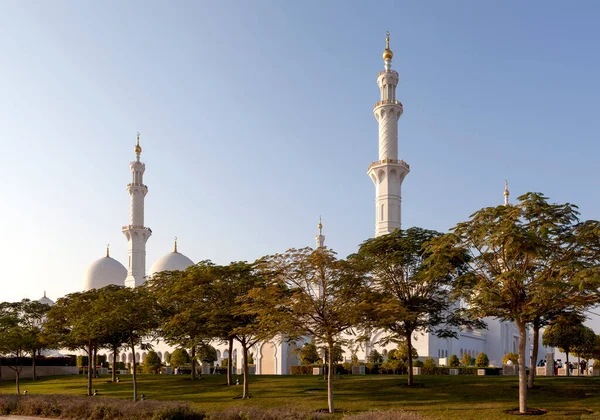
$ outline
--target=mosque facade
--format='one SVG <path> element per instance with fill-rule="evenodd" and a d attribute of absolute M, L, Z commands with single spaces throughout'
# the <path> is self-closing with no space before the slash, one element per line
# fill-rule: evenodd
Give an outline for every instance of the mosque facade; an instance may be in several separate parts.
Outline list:
<path fill-rule="evenodd" d="M 377 80 L 381 96 L 374 108 L 374 115 L 379 125 L 379 157 L 368 168 L 367 172 L 375 187 L 375 237 L 385 235 L 401 227 L 401 186 L 410 169 L 409 165 L 398 157 L 398 122 L 403 112 L 403 104 L 395 98 L 399 77 L 398 72 L 392 69 L 393 54 L 390 48 L 388 34 L 383 55 L 384 70 L 379 73 Z M 136 157 L 130 164 L 132 178 L 127 187 L 130 197 L 130 223 L 121 229 L 128 242 L 128 256 L 127 267 L 110 256 L 108 248 L 106 255 L 92 263 L 85 274 L 84 290 L 100 288 L 110 284 L 124 285 L 134 287 L 141 285 L 146 280 L 146 244 L 152 233 L 151 229 L 145 226 L 144 215 L 144 199 L 149 189 L 143 182 L 145 164 L 140 161 L 141 151 L 139 132 L 134 150 Z M 501 365 L 502 356 L 509 352 L 517 353 L 519 342 L 519 333 L 514 323 L 485 318 L 488 328 L 483 330 L 469 330 L 459 331 L 457 339 L 441 339 L 430 333 L 415 334 L 413 342 L 421 360 L 429 356 L 442 365 L 450 355 L 455 354 L 460 358 L 464 353 L 475 357 L 483 351 L 487 354 L 492 365 Z M 292 366 L 299 364 L 296 348 L 304 343 L 288 343 L 283 340 L 273 340 L 257 344 L 251 351 L 256 364 L 256 374 L 289 374 Z M 184 270 L 195 263 L 178 251 L 176 239 L 173 251 L 160 258 L 151 267 L 149 276 L 162 271 Z M 346 349 L 344 357 L 349 361 L 353 352 L 361 360 L 365 360 L 374 348 L 384 355 L 396 345 L 379 346 L 378 342 L 386 334 L 380 331 L 374 333 L 370 340 L 353 349 Z M 162 341 L 153 346 L 163 362 L 174 349 Z M 215 342 L 211 344 L 217 349 L 219 366 L 228 356 L 226 343 Z M 233 349 L 233 365 L 241 368 L 242 348 L 235 342 Z M 321 224 L 319 220 L 319 232 L 315 239 L 317 248 L 326 246 Z M 131 362 L 134 356 L 128 352 L 123 352 L 117 357 L 120 361 Z M 549 351 L 540 344 L 538 360 Z M 136 360 L 143 361 L 146 353 L 138 350 Z M 504 202 L 508 206 L 509 194 L 507 185 L 504 192 Z M 528 333 L 527 354 L 531 352 L 532 346 Z"/>

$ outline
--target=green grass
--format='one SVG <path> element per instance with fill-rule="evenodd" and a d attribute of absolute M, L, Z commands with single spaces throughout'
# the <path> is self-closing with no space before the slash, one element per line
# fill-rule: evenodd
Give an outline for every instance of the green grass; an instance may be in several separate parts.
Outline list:
<path fill-rule="evenodd" d="M 402 386 L 406 381 L 406 376 L 377 375 L 371 376 L 348 376 L 335 381 L 334 392 L 336 407 L 347 412 L 398 409 L 416 412 L 427 418 L 436 419 L 506 419 L 515 417 L 504 414 L 503 410 L 518 407 L 518 381 L 516 377 L 438 376 L 418 376 L 417 380 L 423 387 L 410 388 Z M 168 375 L 139 375 L 138 394 L 144 393 L 148 399 L 172 400 L 183 400 L 208 411 L 221 410 L 232 406 L 253 405 L 264 407 L 284 406 L 295 406 L 313 410 L 327 408 L 326 383 L 322 378 L 314 376 L 252 376 L 250 384 L 251 400 L 235 399 L 241 395 L 241 386 L 226 387 L 224 375 L 203 376 L 201 380 L 193 382 L 188 377 Z M 542 419 L 600 419 L 600 378 L 561 378 L 536 378 L 537 389 L 529 391 L 529 406 L 549 411 Z M 22 380 L 21 389 L 33 394 L 55 394 L 86 395 L 86 377 L 78 376 L 44 378 L 38 381 Z M 121 376 L 121 383 L 108 383 L 109 376 L 94 380 L 94 389 L 98 389 L 100 396 L 132 398 L 132 376 Z M 13 393 L 15 389 L 13 382 L 2 382 L 0 386 L 0 393 Z"/>

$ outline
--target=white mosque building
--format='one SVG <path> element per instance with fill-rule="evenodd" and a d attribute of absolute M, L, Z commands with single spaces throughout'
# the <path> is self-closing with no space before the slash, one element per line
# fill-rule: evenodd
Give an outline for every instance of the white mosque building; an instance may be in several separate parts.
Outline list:
<path fill-rule="evenodd" d="M 377 80 L 380 91 L 380 100 L 375 104 L 374 113 L 379 125 L 379 159 L 368 166 L 368 174 L 375 186 L 375 236 L 385 235 L 401 227 L 401 186 L 410 169 L 409 165 L 398 157 L 398 122 L 403 112 L 403 104 L 396 99 L 396 89 L 399 79 L 398 72 L 392 69 L 393 54 L 389 47 L 389 32 L 384 53 L 384 70 L 379 73 Z M 163 271 L 184 270 L 195 263 L 178 251 L 176 239 L 173 251 L 165 255 L 153 264 L 150 271 L 146 274 L 146 244 L 152 232 L 144 223 L 144 199 L 149 189 L 142 183 L 146 165 L 139 160 L 142 152 L 138 134 L 134 151 L 137 159 L 129 164 L 133 180 L 127 186 L 130 197 L 130 222 L 121 228 L 128 242 L 128 254 L 127 267 L 109 255 L 108 247 L 106 256 L 93 262 L 85 274 L 84 289 L 88 290 L 114 284 L 136 287 L 143 283 L 148 275 Z M 487 330 L 460 331 L 458 339 L 441 339 L 432 334 L 415 334 L 414 344 L 421 359 L 431 357 L 442 364 L 449 355 L 455 354 L 459 357 L 466 353 L 474 357 L 483 351 L 487 354 L 492 365 L 501 365 L 502 356 L 509 352 L 517 352 L 519 341 L 518 331 L 513 323 L 487 319 Z M 299 364 L 294 344 L 274 340 L 257 345 L 252 351 L 256 365 L 256 374 L 289 374 L 291 366 Z M 362 344 L 356 352 L 359 359 L 365 360 L 371 350 L 376 349 L 381 353 L 394 348 L 394 343 L 382 348 L 377 343 L 383 333 L 378 331 L 368 343 Z M 228 356 L 226 343 L 214 342 L 214 347 L 218 349 L 219 364 Z M 174 349 L 161 342 L 154 347 L 162 360 Z M 241 367 L 241 346 L 235 342 L 233 350 L 234 365 Z M 325 238 L 319 221 L 319 233 L 316 238 L 316 247 L 323 247 Z M 132 362 L 132 355 L 124 352 L 118 356 L 121 361 Z M 548 349 L 543 348 L 540 343 L 539 358 L 543 358 Z M 504 192 L 505 204 L 508 204 L 509 193 L 507 185 Z M 142 352 L 136 354 L 136 360 L 142 361 L 146 355 Z M 344 356 L 349 360 L 351 356 L 349 348 Z M 527 353 L 531 352 L 531 344 L 528 338 Z"/>

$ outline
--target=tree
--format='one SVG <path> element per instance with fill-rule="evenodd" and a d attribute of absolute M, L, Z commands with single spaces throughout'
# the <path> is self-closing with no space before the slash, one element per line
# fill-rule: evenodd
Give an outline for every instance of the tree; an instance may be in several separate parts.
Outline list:
<path fill-rule="evenodd" d="M 486 353 L 480 352 L 482 353 L 479 353 L 475 360 L 475 366 L 481 368 L 488 367 L 489 365 L 489 359 Z"/>
<path fill-rule="evenodd" d="M 464 353 L 460 360 L 460 364 L 465 367 L 473 365 L 472 364 L 473 360 L 471 356 L 469 354 L 465 353 Z"/>
<path fill-rule="evenodd" d="M 226 307 L 231 309 L 229 323 L 233 328 L 228 334 L 240 343 L 242 347 L 243 373 L 243 399 L 249 398 L 249 349 L 261 341 L 265 341 L 273 338 L 273 334 L 260 323 L 258 315 L 252 311 L 248 311 L 243 304 L 250 291 L 262 288 L 262 279 L 256 268 L 255 264 L 250 264 L 246 262 L 233 262 L 227 266 L 220 267 L 217 277 L 217 284 L 221 286 L 222 291 L 229 293 L 229 301 Z"/>
<path fill-rule="evenodd" d="M 156 302 L 153 296 L 146 287 L 142 285 L 134 288 L 122 287 L 115 289 L 110 302 L 110 306 L 103 305 L 104 309 L 111 312 L 109 318 L 117 320 L 117 330 L 127 333 L 127 342 L 133 356 L 132 370 L 133 382 L 133 400 L 137 402 L 137 371 L 135 351 L 135 347 L 138 346 L 143 350 L 151 350 L 151 345 L 143 340 L 149 340 L 158 327 L 159 323 L 158 314 L 156 310 Z M 105 299 L 108 295 L 102 295 Z"/>
<path fill-rule="evenodd" d="M 527 413 L 526 340 L 527 326 L 549 315 L 548 300 L 552 303 L 553 310 L 567 311 L 572 308 L 579 308 L 593 303 L 599 298 L 596 293 L 600 268 L 598 262 L 600 238 L 600 223 L 591 221 L 579 223 L 576 206 L 569 204 L 550 204 L 545 196 L 538 193 L 528 193 L 518 198 L 519 202 L 514 205 L 484 208 L 473 214 L 468 221 L 459 224 L 448 234 L 436 241 L 432 248 L 436 259 L 450 261 L 466 254 L 467 271 L 458 277 L 456 289 L 473 318 L 492 317 L 502 320 L 514 322 L 520 334 L 519 347 L 519 412 Z"/>
<path fill-rule="evenodd" d="M 369 353 L 368 360 L 370 363 L 379 364 L 383 362 L 383 356 L 375 349 L 374 349 Z"/>
<path fill-rule="evenodd" d="M 161 362 L 160 358 L 156 352 L 151 349 L 146 356 L 143 363 L 145 372 L 150 373 L 157 374 L 160 370 L 161 366 Z"/>
<path fill-rule="evenodd" d="M 176 368 L 187 365 L 190 363 L 190 358 L 188 353 L 185 349 L 181 348 L 178 348 L 171 353 L 170 361 L 170 365 L 175 368 Z"/>
<path fill-rule="evenodd" d="M 370 312 L 369 316 L 373 327 L 384 329 L 388 334 L 383 340 L 404 340 L 408 348 L 412 349 L 413 334 L 431 331 L 439 337 L 457 337 L 458 326 L 465 325 L 482 326 L 477 322 L 463 319 L 451 296 L 451 286 L 456 275 L 460 274 L 465 265 L 464 258 L 455 258 L 447 260 L 440 264 L 434 259 L 428 245 L 432 240 L 441 236 L 440 232 L 414 227 L 407 230 L 398 229 L 389 234 L 367 240 L 361 245 L 356 257 L 371 274 Z M 407 352 L 408 376 L 408 385 L 413 386 L 413 360 L 411 352 Z"/>
<path fill-rule="evenodd" d="M 460 362 L 456 354 L 453 354 L 449 357 L 448 362 L 448 366 L 452 368 L 454 368 L 459 367 L 460 363 Z"/>
<path fill-rule="evenodd" d="M 585 341 L 589 338 L 587 330 L 590 330 L 595 340 L 595 334 L 588 328 L 583 325 L 580 317 L 566 316 L 562 316 L 558 318 L 544 331 L 542 339 L 545 346 L 558 347 L 560 351 L 566 354 L 567 377 L 571 374 L 568 368 L 569 364 L 569 354 L 573 351 L 577 351 L 577 349 L 585 349 L 592 346 Z"/>
<path fill-rule="evenodd" d="M 302 365 L 313 365 L 321 360 L 317 347 L 313 342 L 305 344 L 300 350 L 299 357 Z"/>
<path fill-rule="evenodd" d="M 10 365 L 7 366 L 15 372 L 16 392 L 20 395 L 20 374 L 22 370 L 22 359 L 28 351 L 35 348 L 38 341 L 39 333 L 32 320 L 30 311 L 31 301 L 26 298 L 20 302 L 11 303 L 7 302 L 0 303 L 0 353 L 11 356 L 14 360 L 14 366 Z"/>
<path fill-rule="evenodd" d="M 328 366 L 334 367 L 335 345 L 342 343 L 340 335 L 358 323 L 359 309 L 364 295 L 363 284 L 363 276 L 360 268 L 347 261 L 338 259 L 333 251 L 323 248 L 315 250 L 304 248 L 290 250 L 285 253 L 264 257 L 258 264 L 259 270 L 265 282 L 263 286 L 254 290 L 249 293 L 249 303 L 245 306 L 247 311 L 256 315 L 266 331 L 283 333 L 293 339 L 310 336 L 319 344 L 325 345 L 328 350 Z M 328 405 L 330 414 L 334 412 L 333 385 L 334 369 L 328 369 Z"/>
<path fill-rule="evenodd" d="M 503 356 L 502 361 L 503 364 L 508 364 L 508 361 L 511 361 L 512 364 L 517 365 L 519 362 L 519 355 L 515 353 L 510 352 L 508 353 L 507 353 Z"/>
<path fill-rule="evenodd" d="M 88 291 L 69 294 L 59 299 L 53 307 L 47 312 L 47 334 L 62 346 L 70 350 L 82 350 L 88 355 L 87 392 L 88 396 L 92 396 L 93 358 L 93 351 L 102 341 L 106 327 L 101 320 L 101 314 L 108 310 L 100 305 L 98 300 L 99 294 L 98 290 L 93 289 Z"/>
<path fill-rule="evenodd" d="M 168 271 L 154 274 L 148 284 L 159 305 L 161 318 L 159 333 L 168 344 L 189 349 L 192 368 L 191 373 L 192 380 L 196 380 L 196 353 L 201 346 L 205 346 L 215 333 L 209 330 L 209 319 L 211 315 L 212 303 L 209 297 L 214 278 L 211 274 L 212 262 L 202 262 L 197 265 L 190 267 L 184 271 Z"/>
<path fill-rule="evenodd" d="M 211 365 L 218 360 L 217 351 L 214 347 L 208 344 L 203 343 L 198 347 L 197 352 L 197 358 L 202 362 Z"/>

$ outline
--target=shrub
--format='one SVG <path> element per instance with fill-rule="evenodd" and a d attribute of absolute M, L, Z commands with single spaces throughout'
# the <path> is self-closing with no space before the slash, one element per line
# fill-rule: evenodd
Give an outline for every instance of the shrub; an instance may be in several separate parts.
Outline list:
<path fill-rule="evenodd" d="M 420 360 L 415 360 L 413 363 L 413 367 L 420 367 L 422 368 L 424 364 L 424 362 Z"/>
<path fill-rule="evenodd" d="M 435 361 L 430 357 L 423 362 L 423 367 L 422 365 L 423 370 L 423 374 L 435 374 L 436 369 L 435 368 L 437 367 Z"/>
<path fill-rule="evenodd" d="M 597 368 L 596 369 L 600 368 L 600 360 L 598 359 L 596 359 L 593 364 L 593 368 Z"/>
<path fill-rule="evenodd" d="M 461 357 L 460 361 L 460 365 L 463 366 L 472 366 L 473 364 L 473 360 L 471 356 L 466 353 Z"/>
<path fill-rule="evenodd" d="M 172 352 L 170 360 L 170 365 L 175 368 L 185 365 L 190 363 L 190 359 L 189 355 L 185 349 L 179 348 L 177 349 Z"/>
<path fill-rule="evenodd" d="M 448 367 L 456 368 L 457 367 L 460 365 L 460 362 L 458 358 L 455 354 L 453 354 L 449 357 L 448 362 Z"/>
<path fill-rule="evenodd" d="M 518 354 L 514 353 L 508 353 L 503 356 L 502 361 L 503 364 L 507 364 L 508 361 L 511 360 L 513 364 L 518 364 Z"/>
<path fill-rule="evenodd" d="M 484 353 L 482 351 L 477 357 L 475 361 L 475 366 L 481 368 L 490 366 L 489 365 L 489 360 L 488 356 Z"/>
<path fill-rule="evenodd" d="M 150 373 L 157 374 L 161 367 L 161 361 L 158 355 L 155 351 L 151 350 L 148 353 L 143 363 L 143 369 L 145 373 Z"/>
<path fill-rule="evenodd" d="M 420 420 L 424 418 L 415 413 L 399 411 L 375 411 L 371 412 L 367 412 L 348 416 L 348 417 L 354 420 Z"/>
<path fill-rule="evenodd" d="M 268 409 L 249 406 L 247 407 L 232 407 L 222 411 L 211 413 L 207 418 L 211 420 L 277 420 L 281 419 L 292 420 L 319 420 L 330 419 L 330 415 L 323 413 L 318 413 L 291 407 L 276 407 Z"/>

